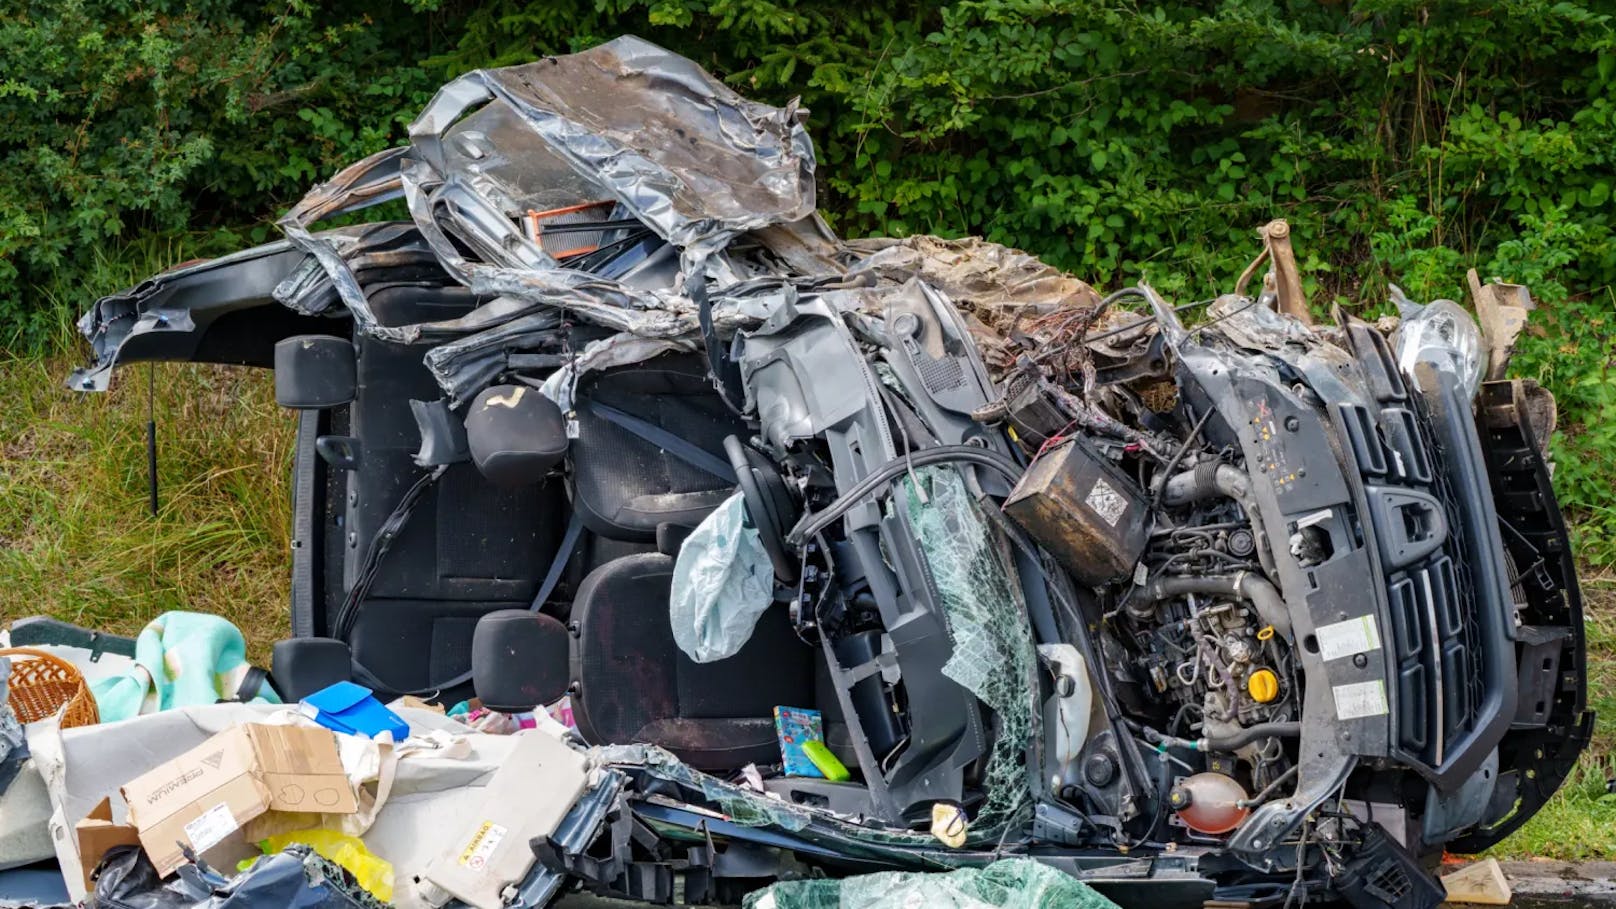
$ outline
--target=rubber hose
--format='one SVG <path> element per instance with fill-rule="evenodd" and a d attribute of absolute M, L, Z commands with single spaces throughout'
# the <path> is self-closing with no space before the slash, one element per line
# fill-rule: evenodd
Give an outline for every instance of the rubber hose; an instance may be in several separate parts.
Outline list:
<path fill-rule="evenodd" d="M 1159 601 L 1188 594 L 1224 595 L 1244 598 L 1252 603 L 1262 621 L 1271 626 L 1286 640 L 1291 640 L 1292 626 L 1288 607 L 1274 585 L 1266 579 L 1252 572 L 1243 571 L 1234 575 L 1210 576 L 1179 576 L 1159 577 L 1152 580 L 1135 594 L 1151 601 Z"/>
<path fill-rule="evenodd" d="M 1233 499 L 1241 505 L 1258 541 L 1258 557 L 1265 571 L 1272 577 L 1277 577 L 1260 511 L 1251 497 L 1251 482 L 1247 474 L 1232 466 L 1215 462 L 1203 462 L 1193 469 L 1173 476 L 1164 485 L 1162 498 L 1166 505 L 1183 505 L 1220 495 Z"/>
<path fill-rule="evenodd" d="M 1230 752 L 1259 739 L 1274 737 L 1283 738 L 1293 738 L 1301 736 L 1301 724 L 1297 722 L 1270 722 L 1250 726 L 1230 735 L 1218 737 L 1204 737 L 1195 741 L 1196 749 L 1203 752 Z"/>

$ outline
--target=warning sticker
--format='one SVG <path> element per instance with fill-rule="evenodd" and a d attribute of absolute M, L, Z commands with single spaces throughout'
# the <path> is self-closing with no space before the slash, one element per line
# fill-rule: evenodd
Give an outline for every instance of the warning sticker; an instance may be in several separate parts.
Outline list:
<path fill-rule="evenodd" d="M 492 855 L 507 833 L 507 828 L 489 821 L 484 821 L 459 855 L 458 863 L 473 871 L 485 870 Z"/>
<path fill-rule="evenodd" d="M 1381 680 L 1363 682 L 1334 686 L 1333 690 L 1338 718 L 1342 720 L 1347 720 L 1385 715 L 1389 712 L 1384 684 Z"/>
<path fill-rule="evenodd" d="M 216 845 L 238 829 L 238 825 L 229 808 L 228 804 L 221 802 L 186 824 L 183 829 L 193 849 L 198 853 L 206 851 Z"/>
<path fill-rule="evenodd" d="M 1318 627 L 1315 633 L 1321 657 L 1327 661 L 1381 649 L 1381 643 L 1375 618 L 1371 614 L 1361 617 Z"/>
<path fill-rule="evenodd" d="M 1087 505 L 1111 526 L 1115 526 L 1127 508 L 1127 500 L 1102 478 L 1097 478 L 1085 501 Z"/>

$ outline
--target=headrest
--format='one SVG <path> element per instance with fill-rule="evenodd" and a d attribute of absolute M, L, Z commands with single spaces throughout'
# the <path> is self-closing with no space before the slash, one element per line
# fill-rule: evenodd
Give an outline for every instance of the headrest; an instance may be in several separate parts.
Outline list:
<path fill-rule="evenodd" d="M 274 380 L 277 402 L 283 407 L 299 409 L 319 409 L 335 407 L 352 402 L 356 392 L 356 356 L 352 340 L 326 335 L 300 335 L 281 340 L 274 347 Z"/>
<path fill-rule="evenodd" d="M 556 404 L 535 389 L 522 385 L 498 385 L 484 390 L 472 401 L 464 420 L 467 443 L 473 461 L 484 476 L 499 486 L 537 485 L 559 463 L 566 453 L 568 442 L 564 417 Z"/>
<path fill-rule="evenodd" d="M 481 702 L 491 710 L 510 713 L 527 711 L 554 702 L 565 694 L 569 683 L 570 636 L 565 626 L 556 618 L 527 610 L 512 609 L 483 614 L 475 627 L 471 651 L 474 689 Z"/>

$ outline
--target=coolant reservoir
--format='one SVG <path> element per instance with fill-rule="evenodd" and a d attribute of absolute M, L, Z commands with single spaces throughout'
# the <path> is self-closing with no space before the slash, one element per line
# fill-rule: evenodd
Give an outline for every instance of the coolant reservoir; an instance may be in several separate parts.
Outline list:
<path fill-rule="evenodd" d="M 1068 644 L 1042 644 L 1037 651 L 1055 675 L 1055 692 L 1046 702 L 1044 712 L 1044 735 L 1050 757 L 1062 784 L 1074 782 L 1079 772 L 1078 758 L 1086 740 L 1092 706 L 1092 688 L 1086 662 L 1075 646 Z"/>
<path fill-rule="evenodd" d="M 1173 788 L 1168 799 L 1180 818 L 1191 830 L 1205 834 L 1222 834 L 1233 830 L 1241 824 L 1250 812 L 1242 803 L 1248 796 L 1243 786 L 1231 777 L 1219 773 L 1201 772 L 1186 778 Z"/>

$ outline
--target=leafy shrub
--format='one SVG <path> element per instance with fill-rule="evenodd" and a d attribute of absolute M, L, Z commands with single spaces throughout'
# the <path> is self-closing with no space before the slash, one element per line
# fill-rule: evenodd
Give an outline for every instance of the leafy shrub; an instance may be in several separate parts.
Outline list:
<path fill-rule="evenodd" d="M 74 0 L 13 4 L 0 14 L 0 123 L 0 345 L 37 346 L 103 286 L 126 244 L 154 232 L 199 255 L 270 237 L 272 216 L 336 166 L 403 139 L 404 126 L 442 80 L 466 70 L 584 48 L 623 32 L 637 33 L 696 59 L 749 95 L 778 102 L 801 93 L 821 157 L 822 206 L 844 233 L 974 233 L 1027 249 L 1103 285 L 1145 277 L 1171 294 L 1204 298 L 1226 289 L 1257 247 L 1252 229 L 1273 217 L 1289 218 L 1314 303 L 1368 316 L 1383 312 L 1389 279 L 1417 299 L 1463 298 L 1464 268 L 1531 285 L 1543 305 L 1520 362 L 1560 395 L 1559 484 L 1583 521 L 1585 553 L 1616 563 L 1616 443 L 1616 394 L 1609 385 L 1616 251 L 1610 212 L 1616 168 L 1616 42 L 1606 6 L 1579 2 L 1379 0 L 977 0 L 860 4 L 811 0 L 418 0 L 385 11 L 353 1 L 264 7 L 235 2 Z"/>

